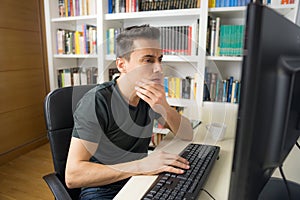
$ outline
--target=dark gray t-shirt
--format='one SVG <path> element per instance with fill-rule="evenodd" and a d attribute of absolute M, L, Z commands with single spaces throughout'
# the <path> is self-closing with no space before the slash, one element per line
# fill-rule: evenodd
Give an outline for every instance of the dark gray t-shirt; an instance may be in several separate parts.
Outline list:
<path fill-rule="evenodd" d="M 73 137 L 75 137 L 97 144 L 97 149 L 93 156 L 97 160 L 94 162 L 99 162 L 105 164 L 115 164 L 140 159 L 147 155 L 148 146 L 151 138 L 153 126 L 153 120 L 159 118 L 159 114 L 154 112 L 146 102 L 141 99 L 136 107 L 129 105 L 121 95 L 115 80 L 98 85 L 88 92 L 80 101 L 77 106 L 74 116 L 74 122 Z"/>

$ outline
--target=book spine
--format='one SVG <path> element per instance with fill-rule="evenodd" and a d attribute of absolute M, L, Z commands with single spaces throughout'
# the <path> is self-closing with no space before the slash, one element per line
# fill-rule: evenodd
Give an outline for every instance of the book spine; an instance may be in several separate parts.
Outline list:
<path fill-rule="evenodd" d="M 60 17 L 65 17 L 65 1 L 63 0 L 59 0 L 58 2 L 59 16 Z"/>
<path fill-rule="evenodd" d="M 227 98 L 227 102 L 231 102 L 232 89 L 233 81 L 233 77 L 231 77 L 233 76 L 229 77 L 228 82 L 228 89 Z"/>
<path fill-rule="evenodd" d="M 169 86 L 168 84 L 169 80 L 169 77 L 164 77 L 164 88 L 166 97 L 167 97 L 169 93 L 169 88 L 168 90 Z"/>
<path fill-rule="evenodd" d="M 216 21 L 215 19 L 211 19 L 210 24 L 211 29 L 210 40 L 210 55 L 213 56 L 214 56 L 215 50 L 215 43 L 216 27 Z"/>
<path fill-rule="evenodd" d="M 219 54 L 219 42 L 220 26 L 220 17 L 217 17 L 216 20 L 216 24 L 215 39 L 215 43 L 214 52 L 214 56 L 218 56 Z"/>
<path fill-rule="evenodd" d="M 222 102 L 227 102 L 227 87 L 228 89 L 227 84 L 227 80 L 223 80 L 223 91 Z"/>

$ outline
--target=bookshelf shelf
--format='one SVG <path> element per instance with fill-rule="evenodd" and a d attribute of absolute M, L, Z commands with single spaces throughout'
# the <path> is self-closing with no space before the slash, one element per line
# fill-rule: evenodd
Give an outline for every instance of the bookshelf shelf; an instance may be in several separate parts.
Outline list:
<path fill-rule="evenodd" d="M 191 17 L 196 19 L 200 17 L 199 16 L 201 12 L 201 8 L 194 8 L 192 9 L 179 9 L 173 10 L 153 11 L 134 12 L 130 13 L 121 13 L 105 14 L 104 19 L 108 21 L 113 20 L 124 20 L 137 19 L 141 20 L 146 19 L 152 18 L 150 19 L 161 18 L 174 18 Z"/>
<path fill-rule="evenodd" d="M 96 15 L 91 15 L 87 16 L 81 16 L 65 17 L 55 18 L 51 19 L 51 22 L 61 22 L 76 21 L 92 20 L 96 21 L 97 17 Z"/>
<path fill-rule="evenodd" d="M 207 101 L 203 101 L 203 105 L 207 107 L 220 106 L 224 105 L 225 108 L 225 106 L 227 107 L 231 107 L 235 109 L 238 109 L 239 104 L 226 102 L 217 102 Z"/>
<path fill-rule="evenodd" d="M 226 7 L 210 8 L 209 7 L 208 12 L 214 15 L 217 15 L 222 18 L 245 18 L 246 12 L 246 6 L 241 6 L 239 7 Z M 277 5 L 268 5 L 272 8 L 278 11 L 280 14 L 285 15 L 289 13 L 291 11 L 296 8 L 296 4 L 294 3 L 295 4 Z"/>
<path fill-rule="evenodd" d="M 192 62 L 194 63 L 199 62 L 200 57 L 198 56 L 181 56 L 169 55 L 165 55 L 163 58 L 163 62 Z"/>
<path fill-rule="evenodd" d="M 106 55 L 105 58 L 107 61 L 112 61 L 116 60 L 116 55 Z"/>
<path fill-rule="evenodd" d="M 226 17 L 227 18 L 243 18 L 245 16 L 246 6 L 242 6 L 240 7 L 226 7 L 210 8 L 209 7 L 208 12 L 214 15 L 217 15 L 222 18 Z"/>
<path fill-rule="evenodd" d="M 99 57 L 96 55 L 81 55 L 77 54 L 71 55 L 62 55 L 56 54 L 52 56 L 55 58 L 68 58 L 72 59 L 77 58 L 92 59 L 96 59 Z"/>
<path fill-rule="evenodd" d="M 196 101 L 195 100 L 187 99 L 170 98 L 168 98 L 167 96 L 167 99 L 168 103 L 172 106 L 184 107 L 188 107 L 188 106 L 196 103 Z"/>
<path fill-rule="evenodd" d="M 206 59 L 210 61 L 229 61 L 236 62 L 240 62 L 244 59 L 241 57 L 225 56 L 207 56 Z"/>

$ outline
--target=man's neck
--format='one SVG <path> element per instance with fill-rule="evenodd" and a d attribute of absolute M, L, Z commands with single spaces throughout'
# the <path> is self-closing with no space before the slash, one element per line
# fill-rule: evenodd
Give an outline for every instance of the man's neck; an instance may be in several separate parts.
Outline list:
<path fill-rule="evenodd" d="M 119 89 L 122 96 L 128 103 L 129 104 L 133 106 L 137 106 L 139 102 L 140 98 L 136 95 L 135 84 L 128 80 L 126 76 L 120 76 L 116 81 Z"/>

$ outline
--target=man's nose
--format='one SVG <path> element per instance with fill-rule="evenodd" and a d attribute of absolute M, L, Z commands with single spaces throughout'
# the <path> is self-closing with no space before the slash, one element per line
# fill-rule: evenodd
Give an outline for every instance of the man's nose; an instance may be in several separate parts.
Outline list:
<path fill-rule="evenodd" d="M 156 62 L 154 65 L 153 71 L 156 72 L 162 72 L 162 64 L 160 62 Z"/>

